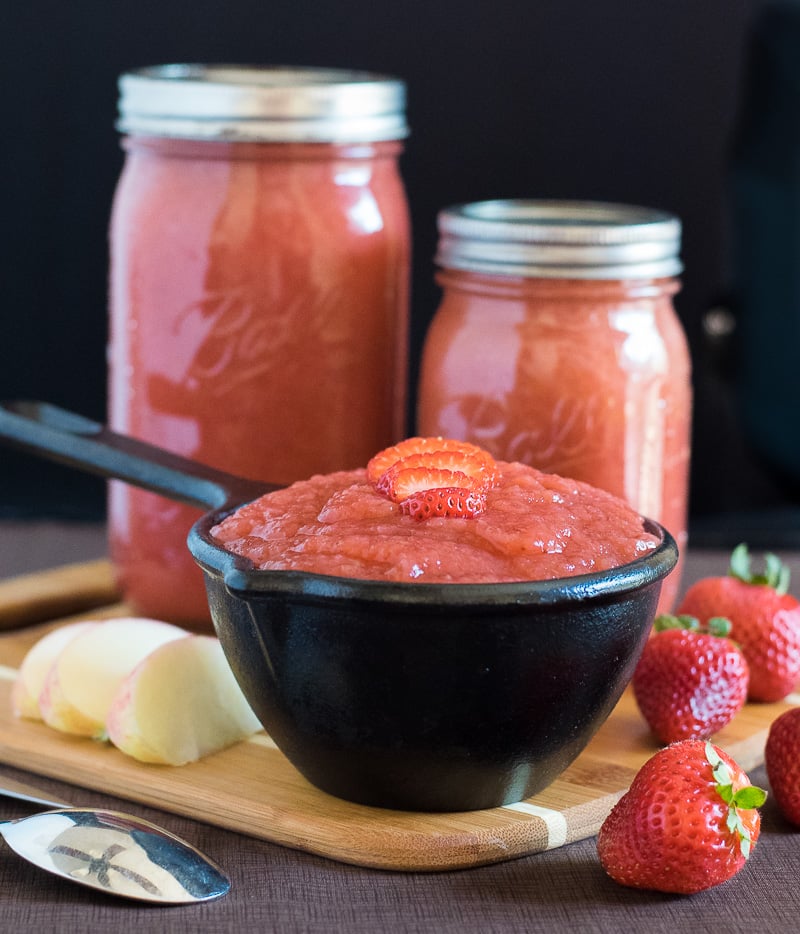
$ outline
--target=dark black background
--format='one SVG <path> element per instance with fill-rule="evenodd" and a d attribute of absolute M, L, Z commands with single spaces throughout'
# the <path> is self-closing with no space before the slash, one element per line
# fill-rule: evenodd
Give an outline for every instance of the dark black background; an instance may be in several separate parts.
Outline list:
<path fill-rule="evenodd" d="M 593 198 L 651 205 L 674 211 L 684 220 L 684 288 L 677 302 L 694 357 L 696 400 L 691 512 L 699 520 L 725 511 L 791 502 L 796 492 L 753 456 L 739 431 L 728 384 L 720 377 L 702 329 L 705 311 L 726 296 L 728 283 L 727 170 L 754 17 L 767 4 L 753 0 L 601 0 L 495 0 L 374 2 L 290 0 L 139 0 L 131 4 L 104 0 L 31 0 L 6 7 L 0 32 L 4 130 L 0 154 L 2 189 L 2 357 L 0 397 L 41 397 L 101 419 L 105 409 L 107 223 L 113 190 L 122 160 L 114 125 L 117 75 L 130 67 L 179 61 L 322 65 L 377 70 L 402 76 L 408 83 L 410 136 L 402 165 L 412 209 L 415 250 L 412 377 L 425 329 L 439 298 L 432 277 L 436 211 L 447 204 L 496 197 Z M 0 449 L 0 515 L 98 516 L 104 507 L 102 482 Z"/>

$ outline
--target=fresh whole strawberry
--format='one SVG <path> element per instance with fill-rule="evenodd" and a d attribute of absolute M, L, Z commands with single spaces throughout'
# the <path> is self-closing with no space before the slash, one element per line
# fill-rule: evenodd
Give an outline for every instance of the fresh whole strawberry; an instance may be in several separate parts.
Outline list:
<path fill-rule="evenodd" d="M 610 877 L 622 885 L 665 892 L 691 894 L 725 882 L 742 869 L 758 839 L 760 828 L 760 815 L 757 809 L 765 801 L 766 793 L 750 783 L 746 773 L 728 755 L 708 741 L 686 740 L 663 748 L 641 768 L 628 791 L 614 807 L 600 829 L 597 846 L 600 862 Z"/>
<path fill-rule="evenodd" d="M 749 671 L 744 655 L 734 643 L 725 637 L 730 629 L 729 620 L 714 617 L 708 623 L 708 631 L 702 632 L 695 617 L 664 616 L 655 619 L 655 632 L 646 645 L 633 677 L 634 696 L 642 714 L 659 741 L 665 744 L 687 739 L 707 739 L 727 725 L 742 708 L 747 698 Z"/>
<path fill-rule="evenodd" d="M 730 638 L 740 646 L 748 662 L 750 673 L 749 697 L 752 701 L 777 702 L 791 692 L 800 678 L 800 602 L 788 593 L 789 581 L 788 569 L 775 555 L 765 555 L 765 569 L 763 574 L 752 574 L 750 560 L 746 545 L 740 545 L 733 552 L 728 576 L 703 578 L 688 589 L 678 609 L 678 614 L 694 616 L 703 622 L 714 616 L 722 616 L 731 620 Z"/>
<path fill-rule="evenodd" d="M 765 764 L 773 795 L 780 811 L 788 821 L 800 827 L 800 708 L 793 708 L 780 715 L 771 725 L 765 749 Z"/>

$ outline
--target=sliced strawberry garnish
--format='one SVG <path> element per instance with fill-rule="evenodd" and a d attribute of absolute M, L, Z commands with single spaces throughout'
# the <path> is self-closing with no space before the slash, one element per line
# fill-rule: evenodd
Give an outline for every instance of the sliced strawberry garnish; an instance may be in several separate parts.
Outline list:
<path fill-rule="evenodd" d="M 464 471 L 426 466 L 406 467 L 404 459 L 384 473 L 377 484 L 377 490 L 395 502 L 401 502 L 416 493 L 437 488 L 449 487 L 482 490 L 481 484 L 473 480 Z"/>
<path fill-rule="evenodd" d="M 424 520 L 436 517 L 451 518 L 472 518 L 478 515 L 484 510 L 486 503 L 486 493 L 480 490 L 454 487 L 421 490 L 408 496 L 399 504 L 402 513 L 418 520 Z"/>
<path fill-rule="evenodd" d="M 390 468 L 405 456 L 431 449 L 428 444 L 431 439 L 419 437 L 412 437 L 385 449 L 374 455 L 368 463 L 366 468 L 368 480 L 373 484 L 377 484 L 384 472 Z"/>
<path fill-rule="evenodd" d="M 377 490 L 397 502 L 420 490 L 442 487 L 464 487 L 472 489 L 489 489 L 495 474 L 480 459 L 465 456 L 456 452 L 436 451 L 431 453 L 413 454 L 401 459 L 383 473 L 376 484 Z"/>
<path fill-rule="evenodd" d="M 379 492 L 400 505 L 403 513 L 421 520 L 435 516 L 466 518 L 476 516 L 485 509 L 486 495 L 496 481 L 497 464 L 489 453 L 471 443 L 437 437 L 413 437 L 380 452 L 372 458 L 367 466 L 367 476 Z"/>
<path fill-rule="evenodd" d="M 496 467 L 494 460 L 490 454 L 481 448 L 471 443 L 437 437 L 411 437 L 376 454 L 367 464 L 367 476 L 370 482 L 376 485 L 384 473 L 405 458 L 415 455 L 439 453 L 458 455 L 471 464 L 479 464 L 483 467 L 489 486 L 493 482 Z M 456 467 L 451 463 L 445 463 L 437 466 L 466 471 L 463 466 Z"/>

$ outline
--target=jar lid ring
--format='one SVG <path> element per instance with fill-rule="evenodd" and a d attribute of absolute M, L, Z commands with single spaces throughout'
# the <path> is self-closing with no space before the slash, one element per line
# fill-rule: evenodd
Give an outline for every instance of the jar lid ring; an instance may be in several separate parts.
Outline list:
<path fill-rule="evenodd" d="M 681 223 L 675 215 L 652 208 L 598 201 L 514 200 L 495 200 L 452 206 L 441 211 L 438 218 L 439 240 L 436 262 L 443 267 L 506 276 L 615 279 L 622 278 L 653 278 L 675 276 L 683 269 L 680 261 Z"/>
<path fill-rule="evenodd" d="M 364 143 L 403 139 L 409 134 L 405 116 L 406 92 L 404 81 L 387 75 L 343 69 L 282 66 L 173 64 L 138 69 L 119 76 L 119 131 L 126 134 L 188 139 L 227 141 Z"/>

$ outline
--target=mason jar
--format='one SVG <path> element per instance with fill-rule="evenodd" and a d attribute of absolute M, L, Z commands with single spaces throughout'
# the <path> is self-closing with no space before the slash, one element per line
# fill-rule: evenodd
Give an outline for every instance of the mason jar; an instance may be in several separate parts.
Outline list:
<path fill-rule="evenodd" d="M 131 72 L 120 77 L 119 122 L 126 158 L 113 203 L 110 237 L 109 419 L 112 428 L 215 467 L 271 483 L 288 483 L 317 473 L 357 467 L 405 434 L 410 236 L 408 206 L 397 162 L 407 133 L 404 82 L 387 76 L 326 69 L 172 65 Z M 114 481 L 108 498 L 111 555 L 124 596 L 138 613 L 205 626 L 209 616 L 200 572 L 185 549 L 186 534 L 200 512 Z"/>
<path fill-rule="evenodd" d="M 417 427 L 420 434 L 450 436 L 480 444 L 499 459 L 524 462 L 542 470 L 585 481 L 621 497 L 642 514 L 665 525 L 683 548 L 687 541 L 688 486 L 692 395 L 690 361 L 685 335 L 672 301 L 679 288 L 681 223 L 674 215 L 642 207 L 594 202 L 506 201 L 477 202 L 445 209 L 439 214 L 438 277 L 443 297 L 426 336 L 420 370 Z M 680 583 L 678 570 L 664 583 L 661 610 L 672 606 Z"/>

